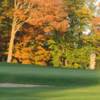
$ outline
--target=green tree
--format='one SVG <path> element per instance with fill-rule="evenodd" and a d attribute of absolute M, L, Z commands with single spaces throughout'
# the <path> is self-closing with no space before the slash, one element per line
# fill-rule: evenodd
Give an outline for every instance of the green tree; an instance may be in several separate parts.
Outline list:
<path fill-rule="evenodd" d="M 95 0 L 90 1 L 88 0 L 67 0 L 67 1 L 65 0 L 65 8 L 67 5 L 67 11 L 69 12 L 68 17 L 70 25 L 68 31 L 64 34 L 64 38 L 67 50 L 65 56 L 66 54 L 66 58 L 71 65 L 72 66 L 74 66 L 74 63 L 78 63 L 77 64 L 85 66 L 89 64 L 89 57 L 90 59 L 89 55 L 87 57 L 87 53 L 88 54 L 91 54 L 93 47 L 94 46 L 90 44 L 86 45 L 85 45 L 83 40 L 82 37 L 83 37 L 88 34 L 90 34 L 88 33 L 87 32 L 88 29 L 90 33 L 91 31 L 91 35 L 92 33 L 92 27 L 91 20 L 93 17 L 94 8 L 93 10 Z M 87 59 L 88 61 L 88 62 L 86 61 Z M 86 35 L 83 35 L 84 34 Z M 83 58 L 85 59 L 82 59 Z"/>

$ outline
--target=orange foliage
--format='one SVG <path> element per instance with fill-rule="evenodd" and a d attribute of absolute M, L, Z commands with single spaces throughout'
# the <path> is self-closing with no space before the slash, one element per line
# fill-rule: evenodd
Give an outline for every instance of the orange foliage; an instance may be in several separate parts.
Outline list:
<path fill-rule="evenodd" d="M 48 31 L 52 31 L 52 29 L 60 30 L 61 32 L 65 32 L 67 30 L 68 26 L 68 21 L 66 20 L 67 14 L 67 13 L 64 8 L 63 4 L 63 0 L 20 0 L 22 1 L 18 0 L 16 1 L 20 3 L 24 6 L 20 7 L 18 8 L 20 9 L 15 9 L 14 15 L 19 19 L 23 21 L 23 20 L 28 23 L 32 25 L 37 27 L 41 27 L 45 28 L 48 27 L 53 27 L 51 28 L 47 28 L 49 29 Z M 33 8 L 31 7 L 30 6 L 30 10 L 26 10 L 28 9 L 29 9 L 29 8 L 25 9 L 25 5 L 24 2 L 29 3 L 27 4 L 32 3 L 31 6 L 33 6 Z M 27 19 L 30 15 L 30 18 L 29 19 L 25 21 L 25 19 Z M 47 32 L 47 31 L 43 31 L 46 32 Z"/>
<path fill-rule="evenodd" d="M 14 54 L 14 58 L 15 58 L 20 62 L 25 64 L 26 62 L 27 64 L 31 63 L 45 65 L 47 64 L 48 60 L 50 60 L 50 55 L 49 50 L 48 50 L 43 47 L 43 44 L 50 36 L 47 34 L 44 33 L 52 33 L 52 31 L 56 30 L 60 32 L 63 36 L 63 33 L 67 31 L 68 26 L 68 22 L 66 18 L 67 17 L 67 13 L 64 8 L 63 4 L 63 0 L 26 0 L 24 1 L 30 1 L 27 3 L 32 3 L 33 8 L 28 11 L 30 12 L 25 13 L 25 8 L 21 8 L 15 11 L 14 15 L 19 19 L 23 21 L 24 20 L 28 18 L 29 16 L 31 17 L 27 20 L 25 21 L 31 26 L 29 27 L 23 27 L 23 30 L 26 34 L 21 37 L 19 43 L 16 43 L 15 46 L 14 50 L 15 50 Z M 35 44 L 29 45 L 27 44 L 32 43 L 30 42 L 34 40 L 35 42 Z M 21 4 L 23 4 L 24 0 L 18 0 Z"/>
<path fill-rule="evenodd" d="M 99 36 L 100 36 L 100 17 L 96 17 L 92 19 L 93 28 L 95 33 Z"/>
<path fill-rule="evenodd" d="M 27 47 L 24 46 L 22 42 L 21 44 L 16 44 L 15 51 L 14 56 L 13 54 L 14 58 L 19 59 L 17 60 L 23 64 L 30 64 L 31 62 L 29 59 L 29 52 L 31 52 L 31 48 Z"/>
<path fill-rule="evenodd" d="M 13 57 L 14 57 L 13 61 L 15 64 L 15 59 L 17 59 L 16 63 L 17 62 L 19 62 L 23 64 L 33 64 L 31 63 L 37 64 L 46 65 L 49 59 L 50 59 L 50 55 L 49 50 L 46 50 L 43 46 L 43 42 L 46 41 L 47 37 L 43 35 L 40 34 L 38 35 L 34 38 L 35 42 L 35 45 L 29 46 L 28 43 L 30 43 L 31 40 L 28 40 L 27 42 L 27 35 L 23 35 L 22 37 L 23 39 L 23 37 L 26 38 L 26 41 L 22 40 L 24 41 L 20 40 L 20 41 L 21 42 L 16 44 L 14 49 L 15 51 Z"/>

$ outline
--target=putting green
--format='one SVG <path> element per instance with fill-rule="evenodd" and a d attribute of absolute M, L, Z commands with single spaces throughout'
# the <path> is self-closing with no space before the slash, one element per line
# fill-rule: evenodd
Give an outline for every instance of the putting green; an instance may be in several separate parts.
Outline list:
<path fill-rule="evenodd" d="M 3 64 L 1 62 L 0 67 L 0 81 L 1 83 L 5 82 L 16 83 L 35 84 L 39 84 L 48 85 L 48 87 L 41 86 L 41 87 L 23 88 L 0 88 L 0 100 L 90 100 L 88 99 L 95 100 L 100 100 L 100 71 L 79 70 L 63 69 L 48 68 L 34 67 L 33 65 L 29 65 Z"/>

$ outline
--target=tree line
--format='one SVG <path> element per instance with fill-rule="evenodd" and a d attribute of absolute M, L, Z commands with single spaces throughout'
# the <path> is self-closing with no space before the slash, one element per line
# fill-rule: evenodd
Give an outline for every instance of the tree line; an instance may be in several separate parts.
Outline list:
<path fill-rule="evenodd" d="M 94 69 L 97 64 L 100 60 L 100 52 L 99 45 L 100 38 L 97 31 L 94 30 L 95 26 L 92 21 L 95 17 L 94 14 L 96 6 L 94 5 L 96 1 L 97 0 L 43 0 L 2 0 L 4 1 L 0 1 L 0 52 L 0 60 L 3 61 L 7 61 L 8 63 L 12 63 L 33 64 L 38 64 L 46 66 L 62 67 L 67 68 L 83 68 L 87 69 L 89 68 Z"/>

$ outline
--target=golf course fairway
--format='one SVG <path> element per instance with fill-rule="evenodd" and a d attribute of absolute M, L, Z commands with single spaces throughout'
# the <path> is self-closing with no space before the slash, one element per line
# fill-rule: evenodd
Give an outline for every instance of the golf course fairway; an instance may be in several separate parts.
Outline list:
<path fill-rule="evenodd" d="M 0 66 L 0 83 L 13 83 L 22 84 L 26 84 L 41 85 L 38 87 L 25 87 L 27 88 L 19 87 L 0 87 L 0 100 L 100 100 L 100 71 L 98 70 L 93 71 L 87 70 L 77 70 L 69 69 L 51 68 L 42 68 L 39 66 L 28 65 L 10 64 L 1 63 Z"/>

